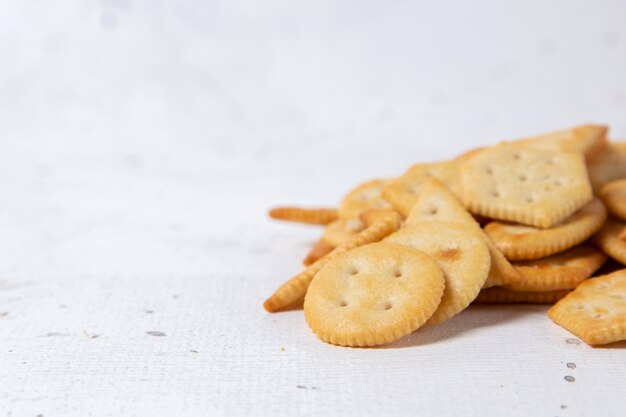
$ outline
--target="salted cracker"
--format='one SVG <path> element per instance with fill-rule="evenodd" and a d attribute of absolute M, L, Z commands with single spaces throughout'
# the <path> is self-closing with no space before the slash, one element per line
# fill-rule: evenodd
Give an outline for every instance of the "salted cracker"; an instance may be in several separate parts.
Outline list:
<path fill-rule="evenodd" d="M 426 253 L 435 260 L 444 273 L 445 283 L 444 294 L 440 305 L 427 324 L 432 325 L 445 321 L 466 308 L 476 296 L 484 284 L 490 271 L 491 259 L 483 234 L 471 226 L 458 223 L 444 222 L 423 222 L 404 227 L 387 237 L 384 241 L 413 247 Z"/>
<path fill-rule="evenodd" d="M 588 161 L 588 170 L 591 183 L 595 192 L 600 193 L 604 185 L 615 180 L 626 178 L 626 142 L 614 142 L 609 144 L 606 148 Z"/>
<path fill-rule="evenodd" d="M 602 266 L 608 258 L 604 253 L 589 245 L 580 245 L 566 251 L 537 260 L 517 262 L 513 264 L 520 273 L 520 278 L 516 281 L 506 285 L 503 288 L 515 291 L 543 292 L 556 290 L 573 289 L 583 281 L 588 278 Z"/>
<path fill-rule="evenodd" d="M 392 207 L 386 201 L 382 199 L 381 194 L 383 189 L 390 181 L 386 179 L 374 179 L 361 184 L 346 194 L 342 199 L 338 208 L 338 214 L 341 219 L 357 219 L 362 211 L 372 209 L 384 209 Z"/>
<path fill-rule="evenodd" d="M 463 201 L 466 207 L 473 213 L 496 219 L 520 223 L 543 228 L 550 227 L 565 219 L 591 200 L 593 196 L 583 156 L 572 152 L 557 152 L 537 149 L 510 144 L 501 144 L 494 147 L 486 149 L 463 162 L 460 169 Z"/>
<path fill-rule="evenodd" d="M 607 212 L 602 202 L 595 198 L 574 214 L 560 223 L 548 228 L 541 228 L 497 221 L 492 222 L 485 226 L 484 230 L 509 260 L 530 260 L 543 258 L 565 250 L 583 242 L 599 230 L 606 220 Z"/>
<path fill-rule="evenodd" d="M 626 226 L 626 222 L 624 222 L 614 218 L 609 218 L 601 229 L 593 238 L 595 243 L 608 255 L 612 258 L 625 265 L 626 265 L 626 241 L 621 239 L 620 235 Z"/>
<path fill-rule="evenodd" d="M 269 216 L 274 219 L 317 225 L 326 225 L 334 221 L 338 218 L 338 211 L 333 208 L 313 208 L 291 207 L 277 207 L 269 210 Z"/>
<path fill-rule="evenodd" d="M 622 269 L 613 273 L 587 280 L 578 286 L 576 290 L 569 294 L 550 309 L 547 314 L 553 321 L 574 334 L 590 345 L 602 345 L 626 339 L 626 270 Z"/>
<path fill-rule="evenodd" d="M 606 206 L 608 210 L 612 215 L 621 219 L 622 220 L 626 220 L 626 178 L 621 180 L 611 181 L 603 186 L 600 193 L 600 197 Z"/>
<path fill-rule="evenodd" d="M 329 343 L 345 346 L 371 346 L 389 343 L 411 333 L 424 324 L 437 308 L 444 290 L 444 278 L 441 270 L 431 258 L 422 252 L 413 248 L 385 242 L 379 242 L 360 247 L 336 257 L 321 269 L 309 287 L 304 303 L 305 318 L 312 331 L 321 339 Z"/>
<path fill-rule="evenodd" d="M 346 242 L 332 250 L 329 254 L 321 258 L 308 267 L 303 271 L 286 282 L 274 292 L 274 294 L 264 302 L 264 308 L 269 312 L 276 312 L 288 308 L 296 303 L 301 302 L 305 295 L 310 282 L 323 266 L 327 262 L 331 260 L 336 256 L 361 246 L 378 241 L 397 230 L 400 224 L 397 217 L 393 216 L 388 216 L 377 220 L 367 228 L 351 238 Z"/>
<path fill-rule="evenodd" d="M 445 187 L 441 181 L 435 178 L 431 178 L 424 183 L 422 190 L 405 221 L 405 225 L 433 221 L 438 221 L 460 223 L 473 227 L 483 235 L 491 256 L 491 265 L 488 277 L 483 288 L 506 284 L 519 278 L 519 274 L 492 241 L 490 237 L 484 233 L 479 224 L 475 219 L 462 205 L 455 195 Z"/>

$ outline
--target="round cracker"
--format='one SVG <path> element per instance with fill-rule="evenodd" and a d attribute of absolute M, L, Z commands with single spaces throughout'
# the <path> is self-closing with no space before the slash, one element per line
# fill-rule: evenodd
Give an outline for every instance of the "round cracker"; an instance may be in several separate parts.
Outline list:
<path fill-rule="evenodd" d="M 602 200 L 611 214 L 623 220 L 626 220 L 626 179 L 614 181 L 607 184 L 603 187 L 600 196 Z"/>
<path fill-rule="evenodd" d="M 516 262 L 514 265 L 520 274 L 520 278 L 516 281 L 503 287 L 503 288 L 515 291 L 522 291 L 539 292 L 572 289 L 589 277 L 603 265 L 607 258 L 604 253 L 588 245 L 580 245 L 563 252 L 537 260 Z"/>
<path fill-rule="evenodd" d="M 599 199 L 595 198 L 573 215 L 561 223 L 547 229 L 542 229 L 530 226 L 495 221 L 488 224 L 484 230 L 509 260 L 531 260 L 543 258 L 553 254 L 561 252 L 583 242 L 601 228 L 607 216 L 606 209 Z"/>
<path fill-rule="evenodd" d="M 384 187 L 388 184 L 389 180 L 385 179 L 375 179 L 359 185 L 344 196 L 338 208 L 339 217 L 342 219 L 358 219 L 359 215 L 364 211 L 374 209 L 388 209 L 392 207 L 386 201 L 382 199 L 381 194 Z"/>
<path fill-rule="evenodd" d="M 443 294 L 444 280 L 442 272 L 435 262 L 424 253 L 409 247 L 383 242 L 363 246 L 338 256 L 326 264 L 318 273 L 310 285 L 305 298 L 304 313 L 308 325 L 320 339 L 333 344 L 347 346 L 371 346 L 389 343 L 411 333 L 421 326 L 435 312 Z"/>
<path fill-rule="evenodd" d="M 625 265 L 626 265 L 626 241 L 620 239 L 620 233 L 624 230 L 626 223 L 613 218 L 609 218 L 601 229 L 594 237 L 595 243 L 607 254 L 612 258 Z"/>
<path fill-rule="evenodd" d="M 422 222 L 407 226 L 388 236 L 384 241 L 405 245 L 424 251 L 435 260 L 444 273 L 445 283 L 444 294 L 438 309 L 428 321 L 429 325 L 440 323 L 452 317 L 467 307 L 477 295 L 487 279 L 490 270 L 491 260 L 490 253 L 481 231 L 469 225 L 447 222 Z"/>

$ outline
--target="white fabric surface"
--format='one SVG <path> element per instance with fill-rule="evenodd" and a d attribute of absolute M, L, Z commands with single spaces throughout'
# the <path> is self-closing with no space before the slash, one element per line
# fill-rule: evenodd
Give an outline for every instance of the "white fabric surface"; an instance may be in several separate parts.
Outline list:
<path fill-rule="evenodd" d="M 344 349 L 316 341 L 299 311 L 269 315 L 260 306 L 277 285 L 300 269 L 300 260 L 320 233 L 317 228 L 269 222 L 264 213 L 273 204 L 333 205 L 351 185 L 370 177 L 397 175 L 415 161 L 447 158 L 474 146 L 591 121 L 611 124 L 613 137 L 626 137 L 626 5 L 623 1 L 431 2 L 318 1 L 178 2 L 161 0 L 43 1 L 0 1 L 0 273 L 0 416 L 329 416 L 399 415 L 424 416 L 622 416 L 626 414 L 626 344 L 594 350 L 548 320 L 542 306 L 473 307 L 443 325 L 420 331 L 387 349 Z"/>

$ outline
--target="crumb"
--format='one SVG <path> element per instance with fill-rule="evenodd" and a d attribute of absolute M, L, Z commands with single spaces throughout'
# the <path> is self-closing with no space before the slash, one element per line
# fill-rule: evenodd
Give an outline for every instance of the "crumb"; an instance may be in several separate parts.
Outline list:
<path fill-rule="evenodd" d="M 564 377 L 564 381 L 565 380 L 568 382 L 575 382 L 575 378 L 572 376 L 568 375 Z"/>
<path fill-rule="evenodd" d="M 576 338 L 569 338 L 564 341 L 568 344 L 580 345 L 581 344 L 581 340 Z"/>
<path fill-rule="evenodd" d="M 152 336 L 163 337 L 161 336 L 166 336 L 166 334 L 162 332 L 158 331 L 148 331 L 145 333 Z"/>
<path fill-rule="evenodd" d="M 576 369 L 577 365 L 575 363 L 569 362 L 566 364 L 567 368 L 572 369 Z"/>

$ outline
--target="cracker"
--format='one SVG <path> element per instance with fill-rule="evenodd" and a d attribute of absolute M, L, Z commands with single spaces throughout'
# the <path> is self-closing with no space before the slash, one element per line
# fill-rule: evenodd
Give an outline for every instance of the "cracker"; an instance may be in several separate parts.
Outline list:
<path fill-rule="evenodd" d="M 388 184 L 389 180 L 383 179 L 374 179 L 359 185 L 344 196 L 338 208 L 339 217 L 343 219 L 354 219 L 358 218 L 361 212 L 371 209 L 381 209 L 392 208 L 380 195 L 384 187 Z"/>
<path fill-rule="evenodd" d="M 568 289 L 573 289 L 584 280 L 588 278 L 602 266 L 607 259 L 606 255 L 600 251 L 588 245 L 580 245 L 563 252 L 539 260 L 518 262 L 514 264 L 520 274 L 519 280 L 503 287 L 515 291 L 541 292 Z"/>
<path fill-rule="evenodd" d="M 491 268 L 484 287 L 488 287 L 505 284 L 514 281 L 519 278 L 519 274 L 492 241 L 484 232 L 477 221 L 462 205 L 452 192 L 448 190 L 442 182 L 435 178 L 431 178 L 425 182 L 421 193 L 406 219 L 405 224 L 409 225 L 426 221 L 439 221 L 461 223 L 473 227 L 483 235 L 491 256 Z"/>
<path fill-rule="evenodd" d="M 269 215 L 271 218 L 280 220 L 303 223 L 317 225 L 326 225 L 334 221 L 338 218 L 338 212 L 336 209 L 324 208 L 318 208 L 314 209 L 294 207 L 278 207 L 270 210 Z"/>
<path fill-rule="evenodd" d="M 511 144 L 502 144 L 482 151 L 464 162 L 461 166 L 461 179 L 463 200 L 466 206 L 473 213 L 496 219 L 510 221 L 545 228 L 552 226 L 568 217 L 592 199 L 592 192 L 587 175 L 584 159 L 580 154 L 533 149 Z"/>
<path fill-rule="evenodd" d="M 493 287 L 495 288 L 483 289 L 474 301 L 475 304 L 508 304 L 512 303 L 533 304 L 553 304 L 567 295 L 571 291 L 567 290 L 560 290 L 544 292 L 521 292 L 509 290 L 498 287 Z"/>
<path fill-rule="evenodd" d="M 616 272 L 587 280 L 549 310 L 548 315 L 553 321 L 574 334 L 590 345 L 602 345 L 626 339 L 626 270 L 622 269 Z"/>
<path fill-rule="evenodd" d="M 610 144 L 601 152 L 592 158 L 588 163 L 588 170 L 591 183 L 595 192 L 599 193 L 604 185 L 615 180 L 626 178 L 626 142 L 615 142 Z"/>
<path fill-rule="evenodd" d="M 303 271 L 286 282 L 280 287 L 276 291 L 272 296 L 265 301 L 264 308 L 269 312 L 275 312 L 288 308 L 292 305 L 301 301 L 305 295 L 308 287 L 311 281 L 324 264 L 340 254 L 361 246 L 378 241 L 397 230 L 399 226 L 398 217 L 388 216 L 377 220 L 366 229 L 351 237 L 348 241 L 334 249 L 328 254 L 312 264 Z"/>
<path fill-rule="evenodd" d="M 423 222 L 404 227 L 387 237 L 384 241 L 408 246 L 421 250 L 433 258 L 444 272 L 445 284 L 444 294 L 439 307 L 432 317 L 428 321 L 429 325 L 436 324 L 448 319 L 465 309 L 476 296 L 485 282 L 490 271 L 491 259 L 483 234 L 471 226 L 458 223 L 444 222 Z"/>
<path fill-rule="evenodd" d="M 488 224 L 484 230 L 509 260 L 530 260 L 543 258 L 565 250 L 583 242 L 599 230 L 603 225 L 607 215 L 605 207 L 599 199 L 595 198 L 576 213 L 564 221 L 550 228 L 544 229 L 528 226 L 495 221 Z"/>
<path fill-rule="evenodd" d="M 385 242 L 380 242 L 367 245 L 342 254 L 326 264 L 318 273 L 309 288 L 304 301 L 304 313 L 308 325 L 319 338 L 329 343 L 346 346 L 371 346 L 389 343 L 411 333 L 424 324 L 437 308 L 444 290 L 444 278 L 441 270 L 433 260 L 421 251 L 408 247 Z"/>
<path fill-rule="evenodd" d="M 601 229 L 594 237 L 594 241 L 607 255 L 625 265 L 626 265 L 626 241 L 620 239 L 620 235 L 626 226 L 625 222 L 613 218 L 609 218 Z"/>
<path fill-rule="evenodd" d="M 400 177 L 391 181 L 383 190 L 382 197 L 404 216 L 408 215 L 419 194 L 424 183 L 429 179 L 434 177 L 440 180 L 449 188 L 454 192 L 458 192 L 458 169 L 456 161 L 448 161 L 436 163 L 421 163 L 413 165 L 407 172 Z"/>
<path fill-rule="evenodd" d="M 322 240 L 327 244 L 335 247 L 340 246 L 345 243 L 351 238 L 366 228 L 365 224 L 358 219 L 352 219 L 348 220 L 344 219 L 340 219 L 333 222 L 327 226 L 323 233 Z"/>
<path fill-rule="evenodd" d="M 612 215 L 626 221 L 626 179 L 609 182 L 603 186 L 600 193 L 600 197 L 606 206 L 608 210 Z"/>
<path fill-rule="evenodd" d="M 604 149 L 607 145 L 607 141 L 606 137 L 608 130 L 608 126 L 600 125 L 588 124 L 569 129 L 517 140 L 512 142 L 518 144 L 544 150 L 557 151 L 576 152 L 583 155 L 588 159 L 592 158 Z"/>
<path fill-rule="evenodd" d="M 320 239 L 311 249 L 303 261 L 304 266 L 308 266 L 314 263 L 318 260 L 330 253 L 335 247 L 335 246 L 328 244 L 324 239 Z"/>

